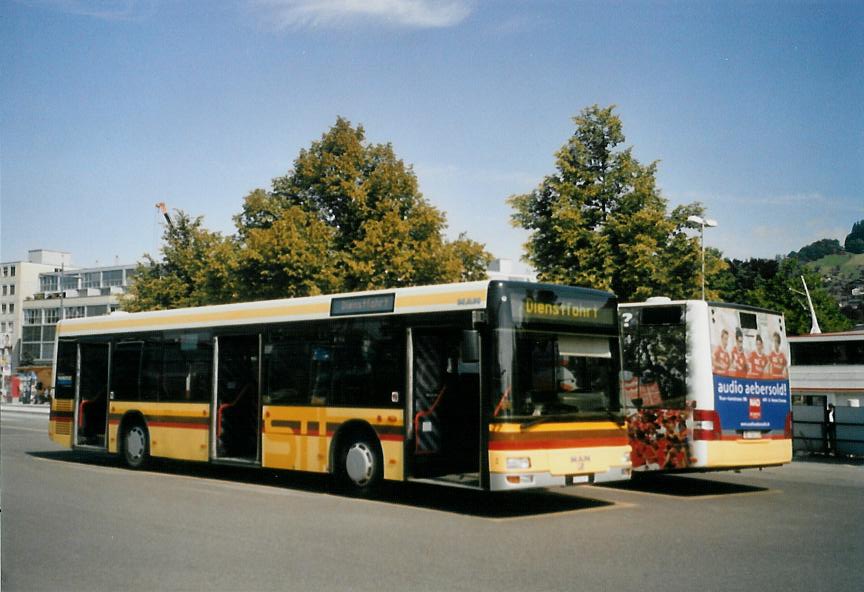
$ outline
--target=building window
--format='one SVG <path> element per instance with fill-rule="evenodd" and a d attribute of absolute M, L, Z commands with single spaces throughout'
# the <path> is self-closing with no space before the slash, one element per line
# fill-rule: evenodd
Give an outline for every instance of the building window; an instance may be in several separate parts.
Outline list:
<path fill-rule="evenodd" d="M 2 288 L 2 294 L 3 296 L 7 296 L 7 285 L 3 285 Z"/>
<path fill-rule="evenodd" d="M 53 308 L 51 309 L 45 309 L 44 314 L 44 324 L 55 324 L 59 321 L 60 317 L 60 308 Z"/>
<path fill-rule="evenodd" d="M 9 304 L 9 314 L 14 313 L 14 306 L 15 308 L 14 302 L 13 304 Z"/>
<path fill-rule="evenodd" d="M 35 360 L 40 358 L 41 352 L 41 343 L 22 343 L 22 358 L 27 357 L 28 353 L 31 359 Z"/>
<path fill-rule="evenodd" d="M 80 318 L 85 317 L 85 310 L 86 310 L 84 306 L 76 306 L 72 307 L 66 307 L 65 312 L 65 318 L 69 319 Z"/>
<path fill-rule="evenodd" d="M 10 295 L 15 295 L 15 285 L 13 284 L 11 285 L 10 286 Z"/>
<path fill-rule="evenodd" d="M 16 269 L 14 266 L 10 268 L 11 275 L 13 278 L 16 274 Z"/>
<path fill-rule="evenodd" d="M 100 288 L 101 277 L 100 279 L 101 273 L 99 272 L 88 272 L 84 273 L 83 280 L 83 288 Z"/>
<path fill-rule="evenodd" d="M 56 335 L 56 326 L 42 326 L 42 342 L 49 342 L 53 343 Z"/>
<path fill-rule="evenodd" d="M 108 305 L 95 305 L 93 306 L 86 306 L 86 316 L 89 317 L 100 316 L 108 314 Z"/>
<path fill-rule="evenodd" d="M 59 277 L 52 275 L 41 275 L 40 278 L 40 290 L 44 292 L 53 292 L 58 291 L 58 283 Z"/>
<path fill-rule="evenodd" d="M 123 269 L 117 270 L 104 271 L 102 274 L 103 285 L 108 287 L 113 286 L 123 286 Z"/>
<path fill-rule="evenodd" d="M 22 333 L 22 341 L 27 342 L 36 342 L 41 341 L 41 326 L 25 326 Z"/>
<path fill-rule="evenodd" d="M 24 311 L 24 325 L 37 325 L 41 324 L 41 310 L 37 309 L 29 309 Z"/>
<path fill-rule="evenodd" d="M 8 277 L 8 270 L 9 268 L 4 266 L 3 269 L 3 275 L 4 277 Z"/>
<path fill-rule="evenodd" d="M 7 312 L 7 304 L 3 303 L 5 304 L 2 304 L 2 308 L 0 308 L 1 311 L 2 309 L 2 314 L 6 314 Z"/>
<path fill-rule="evenodd" d="M 73 290 L 78 289 L 80 277 L 77 275 L 67 275 L 62 277 L 62 284 L 61 289 L 66 290 Z"/>

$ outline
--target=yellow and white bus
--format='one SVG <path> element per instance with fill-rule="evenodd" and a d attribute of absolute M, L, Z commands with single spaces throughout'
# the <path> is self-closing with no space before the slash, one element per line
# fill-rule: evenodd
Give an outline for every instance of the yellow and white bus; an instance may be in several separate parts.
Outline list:
<path fill-rule="evenodd" d="M 68 447 L 116 452 L 133 469 L 152 457 L 330 473 L 348 490 L 366 492 L 382 479 L 427 481 L 495 491 L 627 479 L 630 474 L 630 450 L 619 398 L 616 299 L 609 293 L 571 287 L 504 281 L 487 281 L 128 314 L 63 321 L 58 325 L 54 399 L 50 417 L 50 438 Z"/>
<path fill-rule="evenodd" d="M 634 471 L 702 471 L 778 465 L 790 462 L 792 457 L 791 413 L 789 379 L 789 349 L 783 315 L 759 308 L 698 300 L 672 301 L 667 298 L 653 298 L 646 302 L 619 305 L 622 340 L 622 391 L 627 413 Z"/>

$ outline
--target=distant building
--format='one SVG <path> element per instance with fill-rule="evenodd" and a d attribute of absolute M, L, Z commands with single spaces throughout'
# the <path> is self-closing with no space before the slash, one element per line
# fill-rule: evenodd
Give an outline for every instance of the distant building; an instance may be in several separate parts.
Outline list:
<path fill-rule="evenodd" d="M 4 391 L 8 388 L 8 379 L 18 362 L 24 317 L 24 302 L 39 290 L 39 277 L 41 273 L 58 271 L 65 267 L 71 267 L 71 255 L 67 252 L 38 249 L 29 251 L 27 261 L 12 261 L 0 263 L 0 364 L 2 371 Z"/>
<path fill-rule="evenodd" d="M 69 271 L 64 269 L 41 273 L 38 280 L 38 291 L 24 301 L 21 338 L 21 359 L 31 359 L 37 364 L 49 364 L 53 362 L 56 325 L 61 319 L 82 318 L 106 315 L 118 309 L 120 296 L 125 294 L 136 268 L 134 264 L 77 269 Z"/>
<path fill-rule="evenodd" d="M 515 273 L 513 270 L 513 261 L 509 259 L 494 259 L 489 265 L 487 269 L 488 278 L 492 280 L 497 280 L 536 281 L 536 274 L 532 273 Z"/>
<path fill-rule="evenodd" d="M 794 405 L 813 405 L 825 408 L 830 404 L 837 406 L 864 406 L 864 330 L 838 333 L 823 333 L 789 337 L 791 354 L 790 383 Z"/>

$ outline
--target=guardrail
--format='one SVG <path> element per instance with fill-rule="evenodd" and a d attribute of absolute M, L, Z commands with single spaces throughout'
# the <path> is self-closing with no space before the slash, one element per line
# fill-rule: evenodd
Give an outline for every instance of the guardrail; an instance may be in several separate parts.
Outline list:
<path fill-rule="evenodd" d="M 864 456 L 864 408 L 856 407 L 836 407 L 834 411 L 834 422 L 829 421 L 827 410 L 818 406 L 793 406 L 793 451 L 800 452 L 844 455 L 851 456 Z"/>

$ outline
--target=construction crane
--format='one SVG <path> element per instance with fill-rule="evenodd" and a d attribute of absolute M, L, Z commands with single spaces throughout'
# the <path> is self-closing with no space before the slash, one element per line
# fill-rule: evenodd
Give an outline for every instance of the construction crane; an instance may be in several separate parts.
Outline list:
<path fill-rule="evenodd" d="M 162 214 L 167 222 L 168 226 L 173 229 L 173 224 L 168 212 L 166 204 L 163 202 L 158 202 L 155 206 Z"/>

